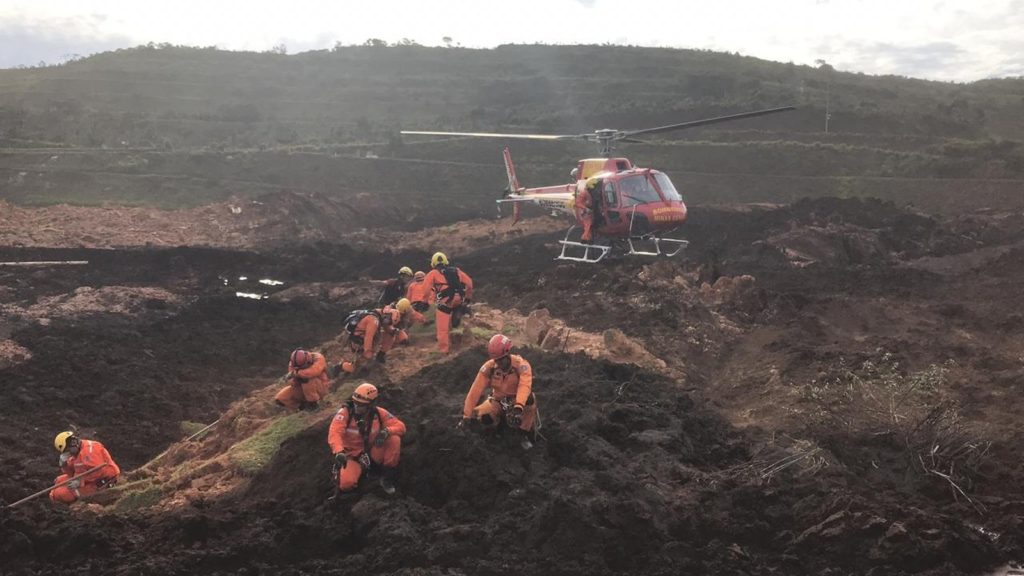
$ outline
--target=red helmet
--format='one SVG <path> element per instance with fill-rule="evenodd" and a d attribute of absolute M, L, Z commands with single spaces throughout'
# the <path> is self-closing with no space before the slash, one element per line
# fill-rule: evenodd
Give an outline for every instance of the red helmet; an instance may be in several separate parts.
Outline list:
<path fill-rule="evenodd" d="M 490 340 L 487 347 L 490 358 L 494 359 L 498 359 L 503 357 L 509 355 L 512 347 L 512 341 L 507 337 L 501 334 L 495 334 Z"/>
<path fill-rule="evenodd" d="M 378 396 L 378 389 L 373 385 L 369 383 L 364 383 L 357 386 L 352 396 L 353 402 L 361 404 L 369 404 L 374 402 Z"/>
<path fill-rule="evenodd" d="M 290 359 L 290 363 L 294 366 L 302 368 L 311 366 L 314 361 L 313 353 L 307 351 L 303 349 L 297 349 L 292 352 Z"/>

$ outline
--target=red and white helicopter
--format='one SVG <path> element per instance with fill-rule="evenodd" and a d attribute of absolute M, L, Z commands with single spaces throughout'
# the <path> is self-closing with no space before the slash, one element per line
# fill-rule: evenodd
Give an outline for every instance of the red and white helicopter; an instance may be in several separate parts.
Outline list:
<path fill-rule="evenodd" d="M 520 204 L 526 202 L 575 217 L 576 221 L 560 242 L 562 249 L 557 259 L 591 263 L 599 262 L 625 241 L 622 251 L 627 255 L 674 257 L 685 248 L 689 241 L 670 236 L 686 221 L 687 209 L 680 194 L 666 174 L 655 169 L 636 167 L 625 157 L 611 157 L 613 141 L 644 143 L 635 137 L 766 115 L 796 109 L 787 106 L 637 130 L 600 129 L 592 133 L 570 135 L 475 133 L 427 131 L 401 131 L 405 135 L 454 136 L 513 139 L 556 140 L 584 140 L 598 143 L 603 157 L 579 160 L 571 173 L 573 181 L 567 184 L 530 188 L 520 187 L 508 148 L 504 148 L 504 159 L 508 180 L 508 187 L 499 203 L 514 203 L 514 223 L 520 218 Z M 578 226 L 584 231 L 579 239 L 570 239 Z M 588 229 L 593 235 L 588 239 Z"/>

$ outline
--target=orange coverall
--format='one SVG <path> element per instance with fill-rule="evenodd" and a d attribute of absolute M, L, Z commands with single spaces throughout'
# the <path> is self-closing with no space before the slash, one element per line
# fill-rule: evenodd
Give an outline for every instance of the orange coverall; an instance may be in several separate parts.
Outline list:
<path fill-rule="evenodd" d="M 397 320 L 393 320 L 391 327 L 385 326 L 382 332 L 382 341 L 381 352 L 387 352 L 396 345 L 405 343 L 409 340 L 409 336 L 406 330 L 413 324 L 418 323 L 425 323 L 426 319 L 423 315 L 414 310 L 410 310 L 408 314 L 402 314 L 395 309 L 391 312 Z"/>
<path fill-rule="evenodd" d="M 586 184 L 581 182 L 577 189 L 575 200 L 576 217 L 583 227 L 581 241 L 586 242 L 592 241 L 593 237 L 593 231 L 592 231 L 594 219 L 592 193 Z M 592 184 L 588 181 L 587 184 Z"/>
<path fill-rule="evenodd" d="M 357 460 L 366 449 L 366 443 L 370 445 L 369 455 L 372 462 L 385 468 L 396 468 L 399 463 L 402 437 L 406 431 L 404 423 L 385 409 L 380 407 L 371 407 L 363 417 L 368 418 L 376 411 L 376 417 L 371 418 L 370 426 L 365 436 L 359 429 L 365 426 L 365 421 L 361 422 L 356 419 L 351 401 L 336 413 L 329 428 L 328 442 L 334 455 L 341 452 L 347 456 L 348 462 L 338 475 L 338 484 L 341 492 L 355 489 L 364 470 Z M 375 442 L 382 427 L 387 429 L 389 434 L 380 447 Z"/>
<path fill-rule="evenodd" d="M 63 473 L 55 479 L 55 484 L 60 483 L 99 465 L 106 463 L 106 466 L 82 478 L 80 486 L 74 489 L 67 485 L 51 490 L 49 494 L 51 501 L 70 504 L 76 501 L 79 497 L 88 496 L 94 494 L 104 487 L 112 485 L 117 479 L 121 471 L 101 442 L 89 440 L 82 440 L 80 450 L 77 455 L 69 455 L 60 468 Z"/>
<path fill-rule="evenodd" d="M 464 404 L 463 417 L 467 419 L 474 418 L 479 420 L 484 427 L 491 428 L 496 427 L 505 416 L 502 401 L 511 404 L 508 409 L 520 405 L 524 410 L 519 428 L 527 432 L 533 428 L 537 412 L 536 400 L 532 392 L 532 373 L 530 363 L 520 356 L 512 354 L 510 364 L 507 370 L 503 370 L 493 358 L 482 365 L 466 397 Z M 484 391 L 488 387 L 492 388 L 490 394 L 481 404 L 476 405 Z"/>
<path fill-rule="evenodd" d="M 327 371 L 327 361 L 323 354 L 312 352 L 313 360 L 312 365 L 306 368 L 301 368 L 289 362 L 288 370 L 293 376 L 290 380 L 289 385 L 280 390 L 274 399 L 290 410 L 297 410 L 302 402 L 316 403 L 329 392 L 330 380 Z"/>
<path fill-rule="evenodd" d="M 407 288 L 406 298 L 408 298 L 416 311 L 422 313 L 428 310 L 431 302 L 432 294 L 424 279 L 419 281 L 412 281 Z"/>
<path fill-rule="evenodd" d="M 371 313 L 363 317 L 358 324 L 354 332 L 349 339 L 349 350 L 357 354 L 353 361 L 343 361 L 342 370 L 347 373 L 354 373 L 374 357 L 374 349 L 380 327 L 380 321 L 376 315 Z M 382 313 L 381 309 L 376 312 Z"/>
<path fill-rule="evenodd" d="M 456 268 L 458 276 L 464 288 L 465 298 L 457 294 L 442 297 L 442 293 L 448 285 L 446 280 L 440 269 L 436 268 L 427 273 L 423 283 L 427 286 L 427 290 L 435 295 L 437 307 L 436 320 L 436 333 L 439 350 L 443 353 L 448 353 L 450 349 L 449 333 L 451 322 L 452 311 L 463 304 L 464 300 L 470 300 L 472 296 L 473 286 L 471 278 L 460 269 Z"/>

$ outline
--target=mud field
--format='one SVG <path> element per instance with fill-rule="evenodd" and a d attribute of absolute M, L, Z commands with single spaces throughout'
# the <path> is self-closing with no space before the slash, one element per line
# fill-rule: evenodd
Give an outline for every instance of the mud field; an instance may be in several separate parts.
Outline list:
<path fill-rule="evenodd" d="M 686 235 L 692 243 L 685 256 L 670 260 L 615 259 L 597 266 L 552 262 L 558 234 L 547 224 L 531 224 L 518 234 L 494 233 L 487 221 L 409 235 L 365 233 L 360 244 L 328 242 L 326 232 L 264 246 L 179 247 L 61 248 L 0 248 L 0 260 L 89 260 L 88 266 L 0 269 L 0 463 L 0 498 L 9 503 L 45 486 L 57 474 L 52 435 L 69 424 L 105 443 L 126 473 L 125 485 L 99 501 L 59 509 L 43 499 L 0 513 L 0 572 L 7 574 L 587 574 L 987 574 L 1024 557 L 1024 480 L 1021 384 L 1024 375 L 1024 215 L 985 211 L 940 219 L 875 201 L 821 199 L 791 205 L 692 209 Z M 475 279 L 479 314 L 469 319 L 456 354 L 444 359 L 432 351 L 429 330 L 369 376 L 382 387 L 382 403 L 407 423 L 398 493 L 389 499 L 371 484 L 332 503 L 326 429 L 346 383 L 320 412 L 299 417 L 278 414 L 266 406 L 295 346 L 321 347 L 336 362 L 340 321 L 347 310 L 369 304 L 375 294 L 366 280 L 389 277 L 401 264 L 421 269 L 442 243 L 414 247 L 416 238 L 453 238 L 467 248 L 448 254 Z M 532 363 L 545 438 L 529 453 L 504 436 L 487 438 L 454 430 L 467 387 L 485 357 L 480 343 L 499 326 L 493 318 L 521 318 L 546 308 L 555 323 L 542 330 L 515 328 L 515 342 L 545 345 L 519 349 Z M 233 469 L 227 457 L 252 434 L 285 421 L 299 424 L 261 465 Z M 657 361 L 613 362 L 569 347 L 573 334 L 591 335 L 609 349 Z M 218 420 L 225 423 L 197 442 L 181 444 L 187 424 Z M 170 447 L 164 463 L 145 473 L 135 470 Z"/>

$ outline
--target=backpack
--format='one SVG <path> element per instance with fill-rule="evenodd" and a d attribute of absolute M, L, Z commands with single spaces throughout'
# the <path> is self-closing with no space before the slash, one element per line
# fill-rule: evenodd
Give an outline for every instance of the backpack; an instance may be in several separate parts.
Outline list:
<path fill-rule="evenodd" d="M 358 340 L 362 340 L 362 337 L 356 336 L 355 332 L 360 322 L 368 315 L 373 314 L 380 320 L 380 314 L 375 310 L 361 309 L 352 311 L 344 320 L 344 327 L 351 339 Z"/>
<path fill-rule="evenodd" d="M 439 296 L 445 299 L 449 299 L 453 297 L 457 294 L 461 296 L 465 296 L 465 288 L 459 276 L 457 267 L 449 265 L 442 268 L 441 271 L 446 283 L 446 287 L 440 291 Z"/>

